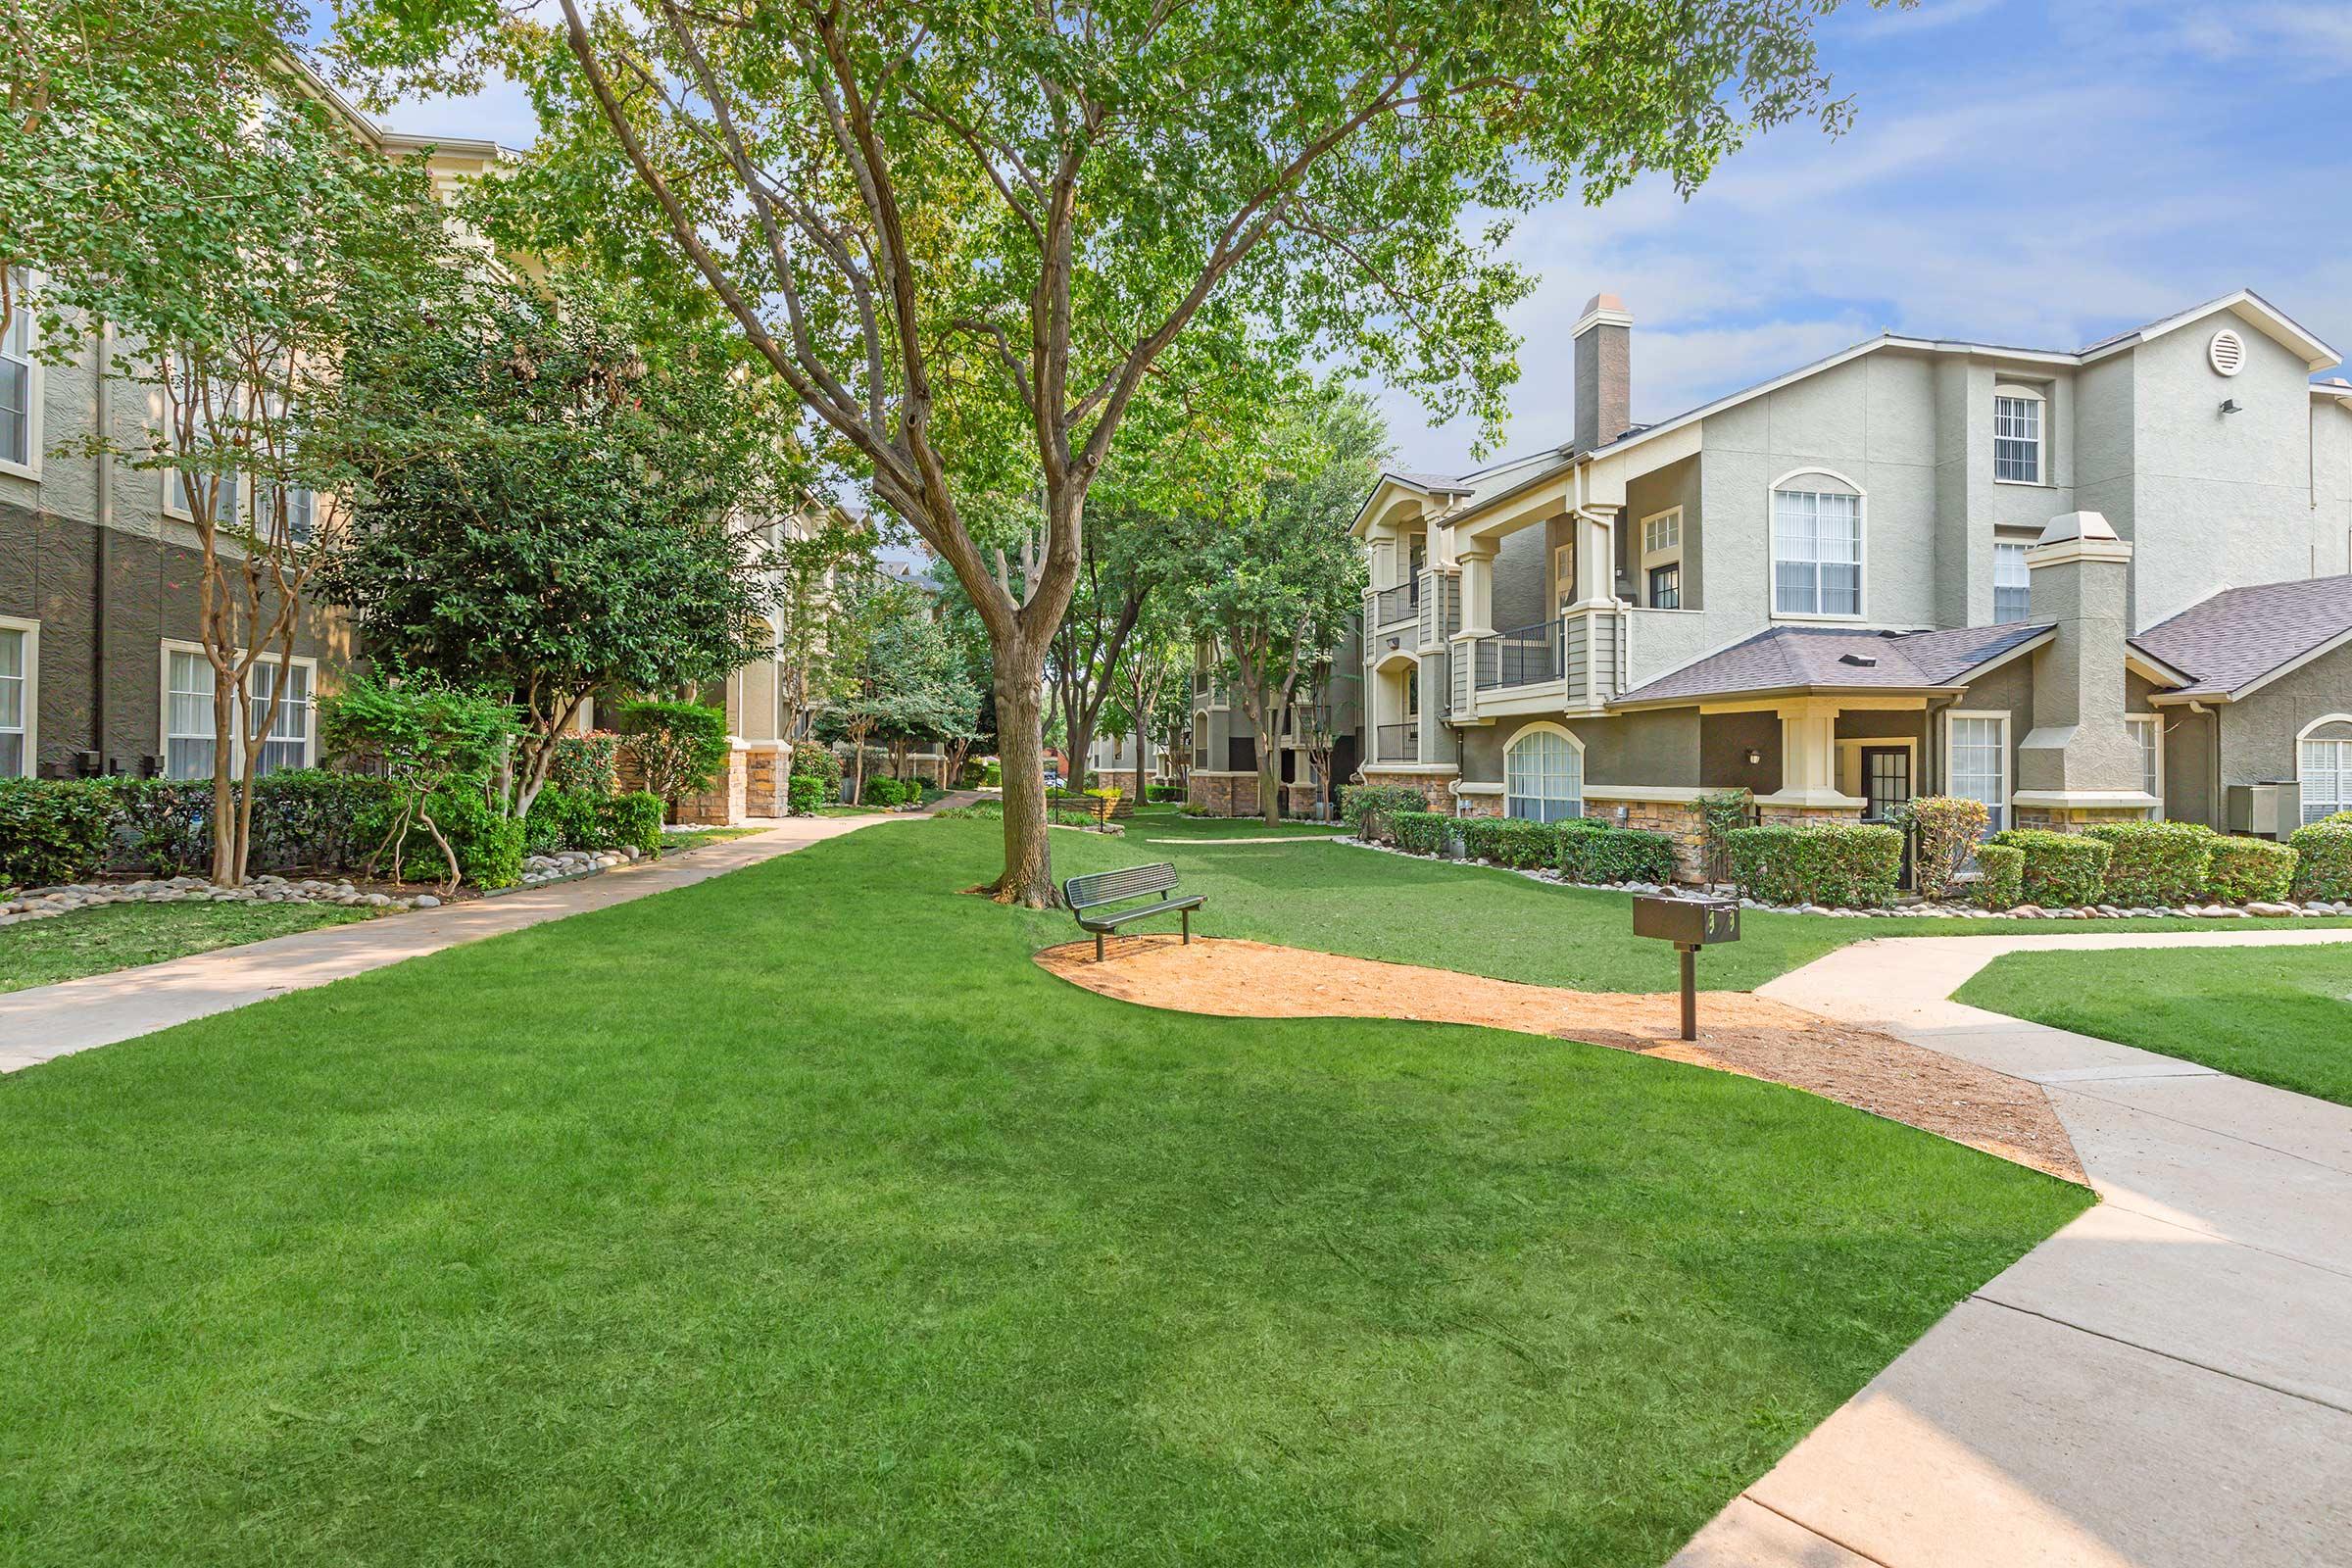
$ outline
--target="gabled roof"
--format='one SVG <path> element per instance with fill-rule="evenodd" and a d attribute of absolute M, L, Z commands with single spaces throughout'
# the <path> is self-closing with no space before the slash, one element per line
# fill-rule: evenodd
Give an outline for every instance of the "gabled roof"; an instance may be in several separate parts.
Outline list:
<path fill-rule="evenodd" d="M 2307 370 L 2316 371 L 2338 363 L 2340 357 L 2329 346 L 2252 290 L 2241 288 L 2175 315 L 2102 340 L 2079 351 L 2079 357 L 2087 363 L 2142 342 L 2153 340 L 2224 309 L 2230 310 L 2271 338 L 2305 360 Z"/>
<path fill-rule="evenodd" d="M 2028 650 L 2052 633 L 2051 624 L 2029 622 L 1933 631 L 1895 632 L 1830 626 L 1775 626 L 1627 693 L 1610 707 L 1647 706 L 1747 697 L 1885 690 L 1919 692 L 1960 686 L 1978 672 Z"/>
<path fill-rule="evenodd" d="M 2192 677 L 2190 684 L 2161 695 L 2169 701 L 2193 698 L 2233 701 L 2352 638 L 2352 575 L 2256 585 L 2220 592 L 2131 639 L 2134 647 Z"/>

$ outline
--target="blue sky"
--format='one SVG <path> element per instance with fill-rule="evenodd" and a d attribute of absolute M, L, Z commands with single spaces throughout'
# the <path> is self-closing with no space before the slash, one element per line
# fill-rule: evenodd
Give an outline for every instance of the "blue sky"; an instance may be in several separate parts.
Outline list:
<path fill-rule="evenodd" d="M 2070 349 L 2241 286 L 2252 287 L 2343 352 L 2352 345 L 2352 0 L 1928 0 L 1909 13 L 1849 6 L 1821 24 L 1824 55 L 1859 113 L 1854 129 L 1834 141 L 1809 128 L 1781 131 L 1737 156 L 1687 205 L 1661 184 L 1641 184 L 1599 209 L 1558 206 L 1523 220 L 1510 249 L 1543 282 L 1511 318 L 1525 342 L 1505 453 L 1557 445 L 1573 431 L 1570 328 L 1586 298 L 1605 288 L 1634 313 L 1634 415 L 1654 420 L 1885 330 Z M 468 102 L 407 104 L 386 118 L 404 130 L 531 139 L 528 109 L 510 87 Z M 1473 465 L 1466 426 L 1432 427 L 1409 397 L 1384 396 L 1400 465 L 1455 472 Z"/>

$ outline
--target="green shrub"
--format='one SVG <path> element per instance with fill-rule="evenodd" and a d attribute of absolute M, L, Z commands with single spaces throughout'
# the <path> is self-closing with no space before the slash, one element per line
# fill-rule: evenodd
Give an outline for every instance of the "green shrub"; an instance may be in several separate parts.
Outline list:
<path fill-rule="evenodd" d="M 649 791 L 635 791 L 612 797 L 597 803 L 603 829 L 609 843 L 615 847 L 634 848 L 647 855 L 659 855 L 662 845 L 662 828 L 665 812 L 664 803 Z"/>
<path fill-rule="evenodd" d="M 506 816 L 488 803 L 479 784 L 466 779 L 434 791 L 421 806 L 457 857 L 459 879 L 487 890 L 513 886 L 520 881 L 527 835 L 526 821 Z M 402 801 L 389 792 L 364 812 L 355 827 L 366 836 L 362 854 L 371 858 L 370 870 L 404 882 L 449 883 L 452 879 L 447 860 L 421 821 L 411 825 L 405 835 L 394 834 Z"/>
<path fill-rule="evenodd" d="M 2104 899 L 2106 869 L 2112 853 L 2104 839 L 2040 829 L 2009 829 L 1993 836 L 1991 843 L 2018 849 L 2025 854 L 2021 891 L 2026 902 L 2044 907 L 2071 907 L 2095 905 Z"/>
<path fill-rule="evenodd" d="M 1441 812 L 1416 810 L 1396 812 L 1390 816 L 1389 822 L 1396 847 L 1411 853 L 1423 855 L 1443 855 L 1456 819 Z"/>
<path fill-rule="evenodd" d="M 1976 859 L 1981 875 L 1974 889 L 1975 900 L 1983 908 L 1999 911 L 2015 907 L 2023 899 L 2023 879 L 2026 857 L 2024 851 L 2006 845 L 1985 844 L 1977 849 Z"/>
<path fill-rule="evenodd" d="M 1777 824 L 1732 830 L 1726 837 L 1737 883 L 1747 896 L 1775 904 L 1813 904 L 1833 907 L 1870 907 L 1892 902 L 1900 874 L 1903 834 L 1894 828 L 1878 824 L 1824 822 L 1801 824 Z"/>
<path fill-rule="evenodd" d="M 1186 797 L 1186 792 L 1183 786 L 1175 785 L 1152 784 L 1147 786 L 1147 800 L 1153 803 L 1171 803 L 1183 801 Z"/>
<path fill-rule="evenodd" d="M 792 755 L 791 775 L 814 777 L 834 787 L 836 793 L 843 776 L 842 760 L 830 748 L 814 740 L 805 740 L 795 744 Z"/>
<path fill-rule="evenodd" d="M 557 739 L 546 782 L 549 787 L 575 791 L 599 798 L 612 795 L 617 789 L 617 761 L 620 737 L 612 731 L 598 730 L 582 735 L 564 735 Z"/>
<path fill-rule="evenodd" d="M 788 813 L 797 816 L 810 816 L 821 807 L 829 803 L 837 791 L 837 786 L 829 785 L 822 777 L 795 772 L 788 781 Z"/>
<path fill-rule="evenodd" d="M 1693 804 L 1701 819 L 1702 851 L 1706 860 L 1706 875 L 1714 880 L 1719 869 L 1729 863 L 1729 834 L 1750 824 L 1753 810 L 1753 792 L 1744 787 L 1735 787 L 1701 794 Z"/>
<path fill-rule="evenodd" d="M 300 768 L 264 775 L 256 781 L 249 870 L 357 866 L 375 846 L 372 840 L 361 842 L 358 819 L 393 789 L 390 781 L 377 775 Z M 114 798 L 123 848 L 116 862 L 160 875 L 200 874 L 210 870 L 211 855 L 211 779 L 171 780 L 119 777 L 103 781 Z"/>
<path fill-rule="evenodd" d="M 1461 818 L 1459 826 L 1471 857 L 1510 867 L 1529 869 L 1549 867 L 1557 861 L 1560 831 L 1552 825 L 1510 817 Z"/>
<path fill-rule="evenodd" d="M 981 780 L 981 788 L 1002 788 L 1002 762 L 990 761 L 984 765 Z"/>
<path fill-rule="evenodd" d="M 2294 896 L 2304 900 L 2352 901 L 2352 822 L 2338 823 L 2331 819 L 2298 828 L 2286 842 L 2297 854 L 2293 883 Z"/>
<path fill-rule="evenodd" d="M 2103 879 L 2105 902 L 2133 906 L 2178 905 L 2197 898 L 2208 883 L 2207 863 L 2218 836 L 2201 824 L 2162 821 L 2138 821 L 2102 824 L 2086 829 L 2084 836 L 2109 845 L 2110 853 Z"/>
<path fill-rule="evenodd" d="M 2212 839 L 2204 892 L 2213 899 L 2235 903 L 2254 902 L 2276 902 L 2288 896 L 2299 857 L 2296 850 L 2288 845 L 2248 837 L 2215 835 Z"/>
<path fill-rule="evenodd" d="M 703 704 L 671 702 L 637 702 L 624 705 L 618 713 L 623 746 L 635 763 L 646 790 L 673 808 L 687 796 L 708 790 L 716 782 L 728 760 L 727 724 L 723 709 Z"/>
<path fill-rule="evenodd" d="M 899 780 L 886 775 L 873 775 L 865 780 L 860 804 L 870 807 L 893 808 L 918 800 L 921 792 L 921 786 L 912 780 Z"/>
<path fill-rule="evenodd" d="M 39 886 L 78 881 L 98 871 L 106 858 L 116 817 L 116 798 L 103 782 L 0 778 L 0 886 Z"/>
<path fill-rule="evenodd" d="M 1987 808 L 1983 802 L 1957 797 L 1921 797 L 1910 802 L 1898 812 L 1898 825 L 1906 827 L 1914 834 L 1914 870 L 1920 893 L 1931 900 L 1946 897 L 1985 833 L 1989 818 Z"/>
<path fill-rule="evenodd" d="M 1427 811 L 1428 800 L 1419 790 L 1401 786 L 1348 785 L 1340 789 L 1340 815 L 1364 839 L 1378 839 L 1386 833 L 1386 819 L 1393 813 L 1402 811 Z"/>
<path fill-rule="evenodd" d="M 611 797 L 586 790 L 550 785 L 538 794 L 525 820 L 525 846 L 530 854 L 552 854 L 561 851 L 593 851 L 612 848 L 615 844 L 600 809 L 603 801 Z"/>
<path fill-rule="evenodd" d="M 1599 827 L 1578 831 L 1563 823 L 1557 835 L 1556 865 L 1570 881 L 1609 884 L 1637 881 L 1666 885 L 1674 880 L 1678 866 L 1676 844 L 1669 835 L 1647 830 Z"/>

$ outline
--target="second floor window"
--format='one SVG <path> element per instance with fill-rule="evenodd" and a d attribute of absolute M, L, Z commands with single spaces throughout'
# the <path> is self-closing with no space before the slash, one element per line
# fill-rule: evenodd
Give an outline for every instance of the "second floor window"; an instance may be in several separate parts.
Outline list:
<path fill-rule="evenodd" d="M 2034 395 L 1998 395 L 1994 404 L 1994 451 L 1996 480 L 2034 483 L 2042 482 L 2042 399 Z"/>
<path fill-rule="evenodd" d="M 1680 608 L 1680 568 L 1679 564 L 1651 567 L 1647 574 L 1648 592 L 1647 603 L 1649 608 L 1671 610 Z"/>
<path fill-rule="evenodd" d="M 1857 616 L 1861 612 L 1861 498 L 1857 495 L 1783 488 L 1774 492 L 1772 529 L 1775 613 Z"/>
<path fill-rule="evenodd" d="M 0 461 L 22 466 L 29 466 L 32 460 L 33 426 L 32 395 L 34 382 L 29 307 L 24 295 L 24 281 L 20 273 L 11 290 L 11 314 L 5 333 L 0 333 Z"/>
<path fill-rule="evenodd" d="M 1993 576 L 1993 619 L 1999 625 L 2027 620 L 2030 610 L 2030 570 L 2027 560 L 2027 546 L 2021 542 L 1996 542 L 1994 548 Z"/>

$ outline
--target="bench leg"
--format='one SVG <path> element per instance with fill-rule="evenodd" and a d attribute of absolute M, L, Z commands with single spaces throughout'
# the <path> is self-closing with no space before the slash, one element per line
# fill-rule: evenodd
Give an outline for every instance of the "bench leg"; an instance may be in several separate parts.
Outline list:
<path fill-rule="evenodd" d="M 1096 959 L 1098 963 L 1104 960 L 1104 935 L 1098 931 L 1095 935 L 1096 953 Z"/>
<path fill-rule="evenodd" d="M 1182 945 L 1189 945 L 1189 909 L 1180 910 L 1180 919 L 1182 927 Z"/>

